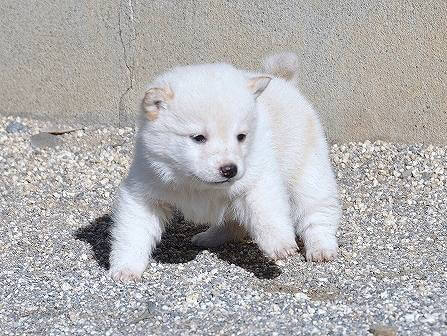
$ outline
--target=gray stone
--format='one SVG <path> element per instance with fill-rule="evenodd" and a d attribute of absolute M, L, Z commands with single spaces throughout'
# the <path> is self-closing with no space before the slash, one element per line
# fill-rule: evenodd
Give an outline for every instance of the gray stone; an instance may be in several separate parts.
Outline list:
<path fill-rule="evenodd" d="M 377 326 L 373 326 L 370 330 L 371 333 L 375 336 L 396 336 L 397 334 L 396 329 L 392 327 L 388 326 L 378 325 Z"/>
<path fill-rule="evenodd" d="M 57 136 L 47 133 L 43 132 L 32 136 L 30 140 L 31 142 L 31 146 L 36 149 L 38 148 L 42 149 L 54 147 L 61 144 L 62 140 Z"/>
<path fill-rule="evenodd" d="M 25 130 L 26 130 L 26 126 L 21 123 L 16 121 L 11 121 L 6 127 L 6 131 L 9 133 L 14 133 L 21 132 Z"/>

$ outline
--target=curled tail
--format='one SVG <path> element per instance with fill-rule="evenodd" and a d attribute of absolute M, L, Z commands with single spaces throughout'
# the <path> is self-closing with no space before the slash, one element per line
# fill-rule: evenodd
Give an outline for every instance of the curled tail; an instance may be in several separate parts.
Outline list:
<path fill-rule="evenodd" d="M 268 56 L 264 61 L 263 64 L 264 71 L 277 77 L 279 77 L 296 84 L 297 78 L 298 62 L 298 58 L 296 54 L 292 52 L 283 52 Z"/>

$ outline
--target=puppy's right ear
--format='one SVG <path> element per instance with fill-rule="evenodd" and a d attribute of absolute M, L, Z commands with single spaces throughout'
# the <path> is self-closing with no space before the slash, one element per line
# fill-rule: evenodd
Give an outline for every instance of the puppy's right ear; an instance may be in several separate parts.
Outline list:
<path fill-rule="evenodd" d="M 154 121 L 158 117 L 160 110 L 167 108 L 168 102 L 172 99 L 174 95 L 172 91 L 168 86 L 164 88 L 151 88 L 146 91 L 143 101 L 142 106 L 143 104 L 143 111 L 145 112 L 146 116 L 150 121 Z"/>
<path fill-rule="evenodd" d="M 249 79 L 248 83 L 248 87 L 250 91 L 254 94 L 255 98 L 256 98 L 266 89 L 270 82 L 272 78 L 268 76 L 260 76 Z"/>

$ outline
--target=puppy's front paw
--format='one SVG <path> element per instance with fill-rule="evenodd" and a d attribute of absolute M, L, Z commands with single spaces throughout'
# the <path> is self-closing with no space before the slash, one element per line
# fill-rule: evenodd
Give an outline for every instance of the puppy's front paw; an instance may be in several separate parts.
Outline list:
<path fill-rule="evenodd" d="M 296 244 L 294 244 L 294 245 L 287 248 L 284 248 L 279 250 L 275 250 L 274 255 L 269 257 L 273 259 L 274 260 L 280 260 L 285 259 L 290 256 L 297 254 L 298 248 Z"/>
<path fill-rule="evenodd" d="M 306 243 L 305 245 L 306 253 L 306 260 L 309 261 L 321 262 L 334 260 L 337 254 L 337 243 L 335 237 L 334 239 L 318 240 Z"/>
<path fill-rule="evenodd" d="M 261 249 L 268 258 L 275 260 L 279 260 L 284 259 L 297 253 L 298 249 L 297 245 L 294 239 L 290 241 L 276 241 L 272 240 L 268 243 L 259 244 Z"/>
<path fill-rule="evenodd" d="M 111 269 L 110 272 L 111 277 L 116 281 L 125 282 L 132 282 L 130 281 L 136 282 L 141 280 L 142 272 L 137 271 L 133 271 L 128 268 L 124 268 L 120 269 Z"/>

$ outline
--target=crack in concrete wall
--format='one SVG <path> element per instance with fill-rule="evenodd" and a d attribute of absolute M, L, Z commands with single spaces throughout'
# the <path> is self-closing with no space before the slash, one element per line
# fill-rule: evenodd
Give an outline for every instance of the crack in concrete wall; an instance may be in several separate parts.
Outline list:
<path fill-rule="evenodd" d="M 118 19 L 119 35 L 123 51 L 124 62 L 128 72 L 128 85 L 127 87 L 120 97 L 119 104 L 119 125 L 123 126 L 123 114 L 125 114 L 125 109 L 130 104 L 126 104 L 126 99 L 129 93 L 133 88 L 135 75 L 134 74 L 136 54 L 136 30 L 134 10 L 136 0 L 121 0 L 120 2 Z"/>

